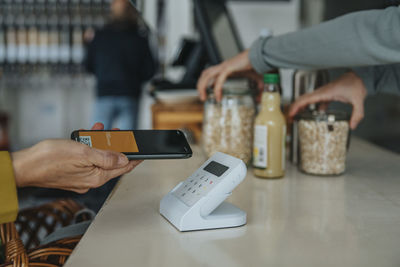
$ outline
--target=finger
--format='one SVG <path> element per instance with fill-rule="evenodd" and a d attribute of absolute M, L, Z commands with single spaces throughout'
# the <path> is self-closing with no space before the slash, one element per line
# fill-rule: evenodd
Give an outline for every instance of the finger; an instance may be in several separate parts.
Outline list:
<path fill-rule="evenodd" d="M 352 115 L 350 121 L 350 126 L 353 130 L 357 127 L 360 122 L 364 117 L 364 106 L 362 100 L 361 102 L 357 101 L 357 102 L 352 103 L 353 107 Z"/>
<path fill-rule="evenodd" d="M 289 109 L 289 118 L 293 118 L 296 114 L 310 103 L 312 103 L 311 96 L 306 96 L 308 97 L 301 97 L 298 99 L 292 104 L 291 105 Z"/>
<path fill-rule="evenodd" d="M 104 129 L 104 125 L 102 123 L 98 122 L 96 123 L 95 123 L 91 129 L 92 130 L 103 130 Z"/>
<path fill-rule="evenodd" d="M 227 78 L 230 73 L 229 71 L 224 71 L 220 73 L 219 74 L 216 80 L 214 87 L 214 91 L 215 97 L 218 102 L 220 102 L 222 98 L 222 94 L 223 86 Z"/>
<path fill-rule="evenodd" d="M 324 93 L 326 92 L 321 92 L 315 91 L 315 92 L 304 95 L 297 99 L 291 106 L 289 112 L 289 117 L 293 117 L 302 109 L 311 104 L 317 103 L 323 101 L 329 101 L 329 96 Z"/>
<path fill-rule="evenodd" d="M 87 147 L 87 153 L 86 151 L 88 161 L 97 167 L 98 167 L 102 169 L 108 170 L 120 168 L 126 166 L 129 162 L 128 158 L 123 154 L 118 152 L 112 151 L 101 150 L 93 148 Z"/>
<path fill-rule="evenodd" d="M 204 101 L 206 100 L 206 92 L 208 85 L 209 87 L 210 82 L 213 78 L 217 72 L 217 70 L 216 66 L 209 68 L 202 72 L 201 76 L 198 81 L 196 86 L 201 100 Z"/>
<path fill-rule="evenodd" d="M 84 188 L 86 189 L 78 188 L 80 189 L 72 188 L 63 188 L 63 190 L 66 190 L 74 192 L 80 194 L 84 194 L 88 192 L 90 188 Z"/>
<path fill-rule="evenodd" d="M 127 173 L 131 171 L 138 165 L 143 161 L 130 161 L 128 165 L 122 168 L 111 170 L 105 170 L 103 175 L 103 184 L 109 181 L 109 180 Z"/>
<path fill-rule="evenodd" d="M 206 99 L 206 94 L 205 89 L 206 91 L 204 84 L 206 82 L 208 82 L 206 75 L 203 73 L 199 79 L 198 82 L 196 86 L 199 96 L 199 97 L 201 101 L 205 101 Z"/>

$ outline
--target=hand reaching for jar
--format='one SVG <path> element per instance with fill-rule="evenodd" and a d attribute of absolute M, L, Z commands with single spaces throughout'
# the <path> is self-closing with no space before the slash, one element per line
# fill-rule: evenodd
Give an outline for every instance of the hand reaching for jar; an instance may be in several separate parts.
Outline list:
<path fill-rule="evenodd" d="M 320 109 L 326 109 L 327 105 L 332 101 L 339 101 L 345 103 L 351 104 L 353 108 L 352 115 L 350 121 L 350 128 L 355 129 L 364 116 L 364 102 L 367 92 L 363 81 L 353 72 L 346 73 L 336 80 L 323 86 L 311 93 L 306 94 L 297 99 L 291 106 L 289 112 L 289 117 L 293 118 L 299 111 L 311 104 L 320 103 Z"/>
<path fill-rule="evenodd" d="M 96 149 L 72 140 L 45 140 L 27 149 L 15 152 L 11 154 L 12 161 L 16 183 L 18 187 L 31 186 L 69 190 L 80 193 L 86 193 L 89 189 L 101 186 L 111 179 L 131 171 L 142 161 L 128 161 L 127 157 L 121 153 Z M 105 127 L 100 123 L 96 123 L 91 130 L 101 130 Z"/>
<path fill-rule="evenodd" d="M 255 72 L 255 71 L 250 63 L 249 56 L 249 51 L 247 50 L 236 56 L 217 65 L 211 67 L 203 71 L 198 81 L 197 85 L 197 89 L 201 100 L 204 101 L 206 100 L 206 91 L 207 87 L 213 85 L 214 87 L 214 94 L 217 101 L 221 101 L 222 97 L 222 89 L 223 85 L 228 77 L 233 76 L 245 77 L 257 82 L 257 86 L 261 89 L 263 88 L 263 80 L 261 75 Z"/>

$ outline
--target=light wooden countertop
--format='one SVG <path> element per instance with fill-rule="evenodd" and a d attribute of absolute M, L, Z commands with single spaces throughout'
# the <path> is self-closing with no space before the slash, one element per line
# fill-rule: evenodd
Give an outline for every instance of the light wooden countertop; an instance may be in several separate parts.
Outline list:
<path fill-rule="evenodd" d="M 159 214 L 159 202 L 178 182 L 184 180 L 206 160 L 199 148 L 194 149 L 195 155 L 190 159 L 184 160 L 146 161 L 122 179 L 80 242 L 68 261 L 66 266 L 200 266 L 302 266 L 306 267 L 349 266 L 375 267 L 400 266 L 400 156 L 353 138 L 348 158 L 346 174 L 338 177 L 323 177 L 311 176 L 298 172 L 297 167 L 287 164 L 286 178 L 279 180 L 263 180 L 254 177 L 250 168 L 246 179 L 236 189 L 228 200 L 247 212 L 247 225 L 237 228 L 180 233 Z"/>

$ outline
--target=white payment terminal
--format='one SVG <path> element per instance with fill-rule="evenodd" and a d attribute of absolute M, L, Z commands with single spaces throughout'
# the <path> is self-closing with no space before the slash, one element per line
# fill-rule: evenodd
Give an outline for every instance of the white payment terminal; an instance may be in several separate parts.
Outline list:
<path fill-rule="evenodd" d="M 230 203 L 222 202 L 232 193 L 233 189 L 241 183 L 246 176 L 247 169 L 242 160 L 220 152 L 217 152 L 189 177 L 185 181 L 181 182 L 162 199 L 160 203 L 160 213 L 180 231 L 186 231 L 221 228 L 242 226 L 246 223 L 246 213 Z"/>

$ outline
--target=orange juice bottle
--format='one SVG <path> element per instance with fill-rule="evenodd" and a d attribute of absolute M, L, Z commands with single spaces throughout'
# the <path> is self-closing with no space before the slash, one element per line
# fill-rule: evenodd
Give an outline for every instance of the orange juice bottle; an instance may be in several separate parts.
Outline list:
<path fill-rule="evenodd" d="M 262 96 L 261 109 L 255 120 L 254 129 L 253 160 L 254 174 L 259 177 L 264 178 L 279 178 L 284 176 L 285 168 L 285 150 L 286 128 L 286 121 L 280 107 L 281 100 L 280 93 L 280 81 L 279 74 L 273 73 L 264 74 L 264 90 Z"/>

